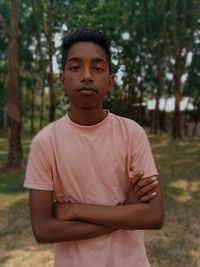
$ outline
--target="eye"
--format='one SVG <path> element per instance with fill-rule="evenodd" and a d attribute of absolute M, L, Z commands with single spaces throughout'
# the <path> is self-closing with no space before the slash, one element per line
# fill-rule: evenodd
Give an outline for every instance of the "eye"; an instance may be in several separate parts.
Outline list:
<path fill-rule="evenodd" d="M 101 67 L 96 67 L 94 68 L 96 72 L 103 72 L 105 70 Z"/>
<path fill-rule="evenodd" d="M 74 72 L 78 71 L 80 68 L 80 66 L 72 66 L 68 68 L 70 70 Z"/>

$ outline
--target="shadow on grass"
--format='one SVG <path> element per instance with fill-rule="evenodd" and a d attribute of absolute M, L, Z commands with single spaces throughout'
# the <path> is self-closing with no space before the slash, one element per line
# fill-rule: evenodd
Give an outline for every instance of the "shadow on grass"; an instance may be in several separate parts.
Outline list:
<path fill-rule="evenodd" d="M 25 170 L 20 170 L 15 169 L 17 170 L 8 171 L 8 170 L 3 172 L 3 170 L 0 171 L 0 194 L 8 194 L 12 195 L 14 194 L 26 192 L 27 190 L 23 187 L 24 177 Z"/>
<path fill-rule="evenodd" d="M 199 265 L 196 258 L 194 257 L 192 252 L 195 251 L 188 245 L 188 241 L 181 238 L 182 239 L 177 239 L 174 237 L 168 242 L 163 242 L 163 239 L 158 239 L 157 242 L 151 241 L 149 245 L 149 250 L 147 246 L 147 253 L 151 262 L 152 266 L 156 266 L 163 267 L 167 266 L 174 267 L 182 267 L 186 266 L 191 267 L 198 267 Z M 159 258 L 160 259 L 159 261 L 155 260 Z"/>

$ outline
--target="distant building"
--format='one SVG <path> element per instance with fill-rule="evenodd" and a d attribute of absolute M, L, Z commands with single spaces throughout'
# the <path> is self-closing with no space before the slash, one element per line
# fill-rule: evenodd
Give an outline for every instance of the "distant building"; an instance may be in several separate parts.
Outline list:
<path fill-rule="evenodd" d="M 182 97 L 180 104 L 180 111 L 184 114 L 181 118 L 181 127 L 182 135 L 185 136 L 200 136 L 200 118 L 197 118 L 192 111 L 196 109 L 195 108 L 193 104 L 193 99 L 189 97 Z M 159 127 L 160 133 L 168 133 L 170 134 L 172 129 L 173 115 L 175 107 L 175 97 L 165 98 L 164 97 L 160 99 L 159 104 Z M 149 123 L 149 125 L 152 125 L 154 114 L 156 103 L 155 99 L 154 99 L 147 101 L 146 105 L 147 113 L 147 120 Z"/>
<path fill-rule="evenodd" d="M 160 99 L 159 104 L 159 110 L 162 111 L 169 112 L 173 112 L 175 107 L 175 97 L 165 98 L 164 97 Z M 193 101 L 193 99 L 189 97 L 182 97 L 180 104 L 180 111 L 193 110 L 194 110 Z M 147 101 L 147 109 L 150 110 L 155 110 L 155 106 L 156 102 L 154 98 L 153 100 L 151 100 Z"/>

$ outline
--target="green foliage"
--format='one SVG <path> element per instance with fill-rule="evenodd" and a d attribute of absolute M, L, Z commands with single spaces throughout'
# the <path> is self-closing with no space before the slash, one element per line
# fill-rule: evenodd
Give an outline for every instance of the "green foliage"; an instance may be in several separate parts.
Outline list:
<path fill-rule="evenodd" d="M 104 108 L 107 109 L 112 112 L 116 114 L 120 114 L 121 97 L 121 92 L 120 87 L 116 85 L 111 92 L 109 92 L 106 96 L 104 100 Z"/>
<path fill-rule="evenodd" d="M 118 111 L 122 101 L 126 106 L 127 112 L 131 113 L 129 101 L 138 103 L 141 96 L 139 81 L 143 81 L 144 100 L 155 96 L 155 88 L 162 87 L 161 95 L 173 95 L 173 83 L 166 74 L 174 75 L 174 62 L 176 55 L 178 41 L 183 37 L 182 51 L 190 52 L 194 55 L 191 65 L 183 68 L 183 74 L 188 73 L 188 79 L 184 89 L 185 95 L 190 95 L 198 99 L 199 95 L 199 52 L 197 48 L 199 41 L 196 19 L 198 15 L 199 7 L 198 1 L 145 1 L 129 0 L 124 1 L 118 0 L 76 0 L 54 1 L 24 0 L 19 1 L 20 39 L 20 85 L 21 89 L 23 126 L 25 130 L 31 130 L 31 122 L 33 115 L 36 132 L 40 127 L 42 98 L 42 94 L 45 90 L 43 107 L 44 117 L 44 124 L 48 123 L 49 96 L 48 85 L 48 77 L 43 74 L 49 72 L 48 45 L 44 30 L 44 23 L 48 29 L 53 43 L 53 54 L 59 63 L 61 59 L 61 49 L 54 37 L 61 38 L 65 34 L 79 27 L 90 27 L 105 31 L 110 36 L 112 43 L 113 73 L 117 74 L 119 70 L 122 77 L 122 84 L 118 85 L 112 93 L 105 98 L 105 105 L 111 110 Z M 0 81 L 7 72 L 7 50 L 9 38 L 0 26 Z M 56 104 L 56 116 L 60 116 L 67 108 L 67 99 L 61 92 L 57 74 L 55 74 L 54 85 L 57 97 Z M 7 0 L 2 0 L 0 4 L 0 14 L 4 21 L 4 25 L 9 26 L 9 4 Z M 182 35 L 182 21 L 187 14 L 186 25 L 186 33 Z M 161 86 L 157 78 L 157 76 L 160 67 L 163 74 Z M 7 93 L 7 84 L 4 78 L 4 98 Z M 124 98 L 123 90 L 127 90 L 127 97 Z M 31 108 L 32 104 L 34 108 L 34 116 Z M 185 6 L 187 2 L 187 12 L 185 13 Z M 41 41 L 39 45 L 37 38 Z M 191 46 L 191 42 L 195 44 Z"/>

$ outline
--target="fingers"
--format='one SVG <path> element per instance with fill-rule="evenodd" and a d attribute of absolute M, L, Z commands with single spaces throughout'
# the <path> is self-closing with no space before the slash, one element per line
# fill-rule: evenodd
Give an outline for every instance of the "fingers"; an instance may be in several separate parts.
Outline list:
<path fill-rule="evenodd" d="M 149 177 L 138 180 L 137 181 L 132 188 L 132 190 L 135 195 L 135 196 L 139 201 L 140 202 L 147 202 L 151 200 L 157 196 L 155 195 L 157 195 L 155 190 L 157 186 L 158 182 L 156 176 L 152 176 L 154 177 Z"/>
<path fill-rule="evenodd" d="M 139 171 L 141 172 L 135 173 L 133 178 L 131 178 L 131 185 L 130 186 L 132 190 L 135 186 L 136 186 L 143 176 L 144 175 L 143 171 Z"/>
<path fill-rule="evenodd" d="M 137 182 L 137 184 L 135 186 L 134 190 L 136 194 L 140 191 L 143 194 L 145 194 L 149 192 L 154 188 L 156 188 L 156 187 L 158 183 L 156 176 L 154 176 L 150 177 L 144 178 Z"/>
<path fill-rule="evenodd" d="M 139 199 L 147 195 L 152 195 L 152 193 L 156 193 L 157 192 L 153 191 L 157 185 L 157 182 L 155 185 L 155 181 L 154 183 L 147 185 L 139 190 L 136 194 Z"/>
<path fill-rule="evenodd" d="M 140 202 L 144 202 L 142 203 L 147 202 L 148 202 L 157 196 L 157 193 L 155 192 L 151 192 L 153 193 L 150 193 L 141 197 L 140 200 Z"/>
<path fill-rule="evenodd" d="M 130 181 L 129 195 L 130 193 L 134 195 L 134 201 L 138 202 L 148 202 L 157 196 L 157 194 L 155 190 L 158 184 L 157 177 L 155 176 L 143 178 L 144 173 L 142 171 L 134 174 L 134 179 L 133 177 Z"/>

